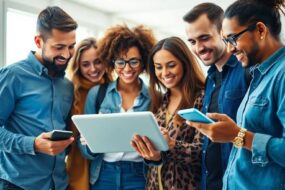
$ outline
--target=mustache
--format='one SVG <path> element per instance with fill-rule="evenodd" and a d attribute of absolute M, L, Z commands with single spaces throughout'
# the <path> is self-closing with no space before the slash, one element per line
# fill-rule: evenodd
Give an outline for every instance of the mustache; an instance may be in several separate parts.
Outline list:
<path fill-rule="evenodd" d="M 65 60 L 66 61 L 70 59 L 70 57 L 68 58 L 66 58 L 62 56 L 57 56 L 53 58 L 55 59 L 53 60 L 58 59 Z"/>
<path fill-rule="evenodd" d="M 211 51 L 213 50 L 209 48 L 205 48 L 198 52 L 199 54 L 203 54 L 209 51 Z"/>

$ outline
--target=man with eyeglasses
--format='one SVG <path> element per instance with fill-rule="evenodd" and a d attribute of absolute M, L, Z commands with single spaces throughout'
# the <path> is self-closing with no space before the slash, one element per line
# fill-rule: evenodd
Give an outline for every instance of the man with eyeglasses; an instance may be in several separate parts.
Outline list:
<path fill-rule="evenodd" d="M 285 151 L 284 147 L 285 143 L 285 47 L 281 39 L 281 12 L 285 17 L 285 0 L 272 1 L 262 0 L 237 0 L 226 9 L 222 26 L 224 39 L 227 43 L 227 50 L 235 55 L 245 68 L 250 68 L 252 79 L 247 92 L 238 109 L 236 123 L 225 114 L 213 113 L 207 115 L 216 121 L 215 123 L 207 124 L 192 122 L 187 123 L 216 142 L 225 143 L 232 142 L 234 146 L 231 152 L 226 171 L 223 178 L 223 190 L 247 190 L 251 189 L 266 190 L 285 190 Z"/>
<path fill-rule="evenodd" d="M 221 30 L 224 11 L 220 7 L 212 3 L 203 3 L 196 6 L 186 14 L 183 18 L 186 23 L 186 31 L 192 52 L 207 66 L 210 66 L 206 80 L 205 95 L 203 102 L 203 113 L 212 112 L 225 113 L 235 120 L 238 106 L 243 98 L 248 87 L 247 76 L 245 71 L 234 55 L 227 53 L 225 44 L 222 39 Z M 222 178 L 227 166 L 228 160 L 232 145 L 230 143 L 226 144 L 221 144 L 213 142 L 205 136 L 202 151 L 202 169 L 201 190 L 216 190 L 222 188 Z"/>

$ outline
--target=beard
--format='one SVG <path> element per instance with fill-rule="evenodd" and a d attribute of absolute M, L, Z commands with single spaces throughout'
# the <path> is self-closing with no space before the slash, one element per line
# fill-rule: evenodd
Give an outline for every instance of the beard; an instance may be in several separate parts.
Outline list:
<path fill-rule="evenodd" d="M 251 50 L 248 54 L 247 56 L 248 60 L 248 62 L 246 66 L 246 68 L 249 68 L 257 64 L 259 64 L 258 56 L 260 51 L 259 48 L 258 44 L 254 39 L 253 41 L 253 45 L 251 46 Z"/>
<path fill-rule="evenodd" d="M 48 70 L 50 72 L 55 76 L 57 77 L 58 76 L 63 76 L 65 75 L 65 71 L 67 67 L 69 61 L 71 57 L 71 56 L 67 59 L 61 56 L 52 57 L 54 58 L 52 60 L 50 59 L 46 56 L 45 55 L 45 48 L 44 46 L 42 53 L 43 64 Z M 66 61 L 66 63 L 61 65 L 56 64 L 56 59 L 65 59 Z"/>
<path fill-rule="evenodd" d="M 43 60 L 43 64 L 48 70 L 50 72 L 54 73 L 55 76 L 63 76 L 65 75 L 65 71 L 67 67 L 68 63 L 68 62 L 70 58 L 66 60 L 66 63 L 62 65 L 57 65 L 55 62 L 55 60 L 59 58 L 61 59 L 65 59 L 65 58 L 61 56 L 57 56 L 52 59 L 54 60 L 51 60 L 43 55 L 42 56 Z"/>

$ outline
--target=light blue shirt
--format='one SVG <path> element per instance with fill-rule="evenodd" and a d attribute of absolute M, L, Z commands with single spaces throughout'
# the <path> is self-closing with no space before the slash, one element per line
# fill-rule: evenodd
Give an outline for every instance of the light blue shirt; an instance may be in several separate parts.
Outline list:
<path fill-rule="evenodd" d="M 253 78 L 248 91 L 239 108 L 237 116 L 237 124 L 251 132 L 255 133 L 252 146 L 252 152 L 243 148 L 239 149 L 233 148 L 229 160 L 227 169 L 223 179 L 224 185 L 223 189 L 236 190 L 262 189 L 271 190 L 285 189 L 285 47 L 283 46 L 265 61 L 254 68 L 252 72 Z"/>
<path fill-rule="evenodd" d="M 70 81 L 62 77 L 52 78 L 48 76 L 48 71 L 36 58 L 32 51 L 26 59 L 1 69 L 0 70 L 0 150 L 0 178 L 8 181 L 24 189 L 35 190 L 49 190 L 54 186 L 56 190 L 66 189 L 67 185 L 67 177 L 65 169 L 65 152 L 55 156 L 51 156 L 35 152 L 34 145 L 35 138 L 42 133 L 50 131 L 54 129 L 66 129 L 66 122 L 73 98 L 73 87 Z"/>
<path fill-rule="evenodd" d="M 120 113 L 122 108 L 122 99 L 120 94 L 117 88 L 117 84 L 118 80 L 110 83 L 107 88 L 105 97 L 101 105 L 98 113 Z M 91 160 L 90 171 L 90 183 L 93 184 L 96 182 L 99 176 L 103 159 L 105 154 L 92 154 L 86 145 L 82 145 L 78 142 L 80 149 L 82 153 L 86 158 Z M 132 108 L 133 112 L 140 111 L 149 111 L 150 101 L 148 89 L 141 79 L 142 86 L 139 94 L 135 101 L 134 105 Z M 92 114 L 96 113 L 95 103 L 96 97 L 97 99 L 99 88 L 99 84 L 91 89 L 88 93 L 87 98 L 85 104 L 85 114 Z M 114 159 L 118 161 L 119 156 L 117 155 Z M 123 158 L 121 154 L 120 159 Z M 142 170 L 146 170 L 143 167 Z M 129 156 L 129 158 L 133 156 Z M 138 161 L 137 159 L 134 161 Z"/>

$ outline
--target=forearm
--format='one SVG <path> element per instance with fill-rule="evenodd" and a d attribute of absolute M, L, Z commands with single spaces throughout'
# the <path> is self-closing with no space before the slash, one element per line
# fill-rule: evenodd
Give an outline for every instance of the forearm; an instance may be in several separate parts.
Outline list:
<path fill-rule="evenodd" d="M 34 146 L 35 137 L 25 136 L 21 134 L 16 134 L 9 131 L 2 127 L 0 127 L 0 148 L 1 150 L 9 153 L 22 154 L 28 154 L 35 155 Z"/>

